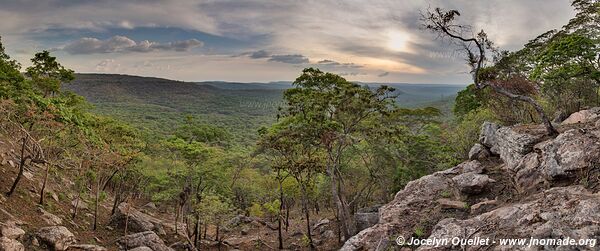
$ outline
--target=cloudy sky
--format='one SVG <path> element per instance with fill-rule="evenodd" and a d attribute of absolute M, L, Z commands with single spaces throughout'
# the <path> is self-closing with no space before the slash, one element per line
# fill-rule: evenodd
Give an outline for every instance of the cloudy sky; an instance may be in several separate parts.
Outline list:
<path fill-rule="evenodd" d="M 217 80 L 250 82 L 263 81 L 293 80 L 303 68 L 313 66 L 342 75 L 351 80 L 375 82 L 392 82 L 464 84 L 469 80 L 467 70 L 454 49 L 420 28 L 419 13 L 430 6 L 457 9 L 462 13 L 461 18 L 478 29 L 484 28 L 501 48 L 514 50 L 538 34 L 563 25 L 574 15 L 568 0 L 458 0 L 452 1 L 432 0 L 156 0 L 0 0 L 0 34 L 8 52 L 26 66 L 32 54 L 41 50 L 51 50 L 66 66 L 80 72 L 120 73 L 192 81 Z"/>

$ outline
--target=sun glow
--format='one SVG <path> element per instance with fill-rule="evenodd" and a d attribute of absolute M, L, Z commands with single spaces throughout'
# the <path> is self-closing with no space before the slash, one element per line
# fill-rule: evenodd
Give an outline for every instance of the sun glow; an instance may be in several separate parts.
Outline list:
<path fill-rule="evenodd" d="M 397 51 L 406 51 L 408 50 L 408 46 L 409 38 L 408 34 L 397 31 L 392 31 L 388 33 L 387 47 L 392 50 Z"/>

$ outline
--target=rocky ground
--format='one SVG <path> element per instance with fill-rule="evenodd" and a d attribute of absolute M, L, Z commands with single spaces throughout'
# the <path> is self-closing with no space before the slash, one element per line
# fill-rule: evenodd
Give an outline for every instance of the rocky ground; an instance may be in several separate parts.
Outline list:
<path fill-rule="evenodd" d="M 530 247 L 519 245 L 501 245 L 495 242 L 484 245 L 441 245 L 401 246 L 396 243 L 396 238 L 449 239 L 457 237 L 461 239 L 489 238 L 496 241 L 502 238 L 570 239 L 600 239 L 600 123 L 600 107 L 573 114 L 557 126 L 560 133 L 557 137 L 547 137 L 542 126 L 521 126 L 503 127 L 486 122 L 481 129 L 480 143 L 472 147 L 469 160 L 453 168 L 423 177 L 410 183 L 396 195 L 394 200 L 380 208 L 378 223 L 346 241 L 341 250 L 542 250 L 599 250 L 599 246 L 579 246 L 535 245 Z"/>

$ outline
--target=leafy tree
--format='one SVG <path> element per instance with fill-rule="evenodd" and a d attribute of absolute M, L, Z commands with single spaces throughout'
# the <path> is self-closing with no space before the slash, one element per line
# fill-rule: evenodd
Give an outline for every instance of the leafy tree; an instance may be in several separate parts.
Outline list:
<path fill-rule="evenodd" d="M 472 111 L 477 109 L 484 105 L 484 101 L 481 96 L 482 96 L 481 92 L 473 85 L 469 85 L 463 90 L 458 92 L 453 109 L 454 115 L 460 118 L 465 115 Z"/>
<path fill-rule="evenodd" d="M 302 75 L 294 83 L 295 87 L 285 91 L 284 96 L 287 105 L 278 116 L 289 122 L 294 130 L 301 132 L 306 145 L 313 145 L 324 150 L 326 171 L 331 180 L 331 190 L 337 213 L 340 218 L 344 235 L 347 239 L 356 233 L 356 225 L 353 215 L 351 201 L 347 199 L 347 195 L 344 186 L 344 164 L 349 150 L 363 138 L 367 136 L 372 127 L 378 124 L 368 122 L 375 118 L 386 115 L 392 107 L 393 97 L 393 89 L 386 86 L 382 86 L 375 90 L 352 83 L 335 74 L 326 73 L 314 68 L 303 69 Z"/>
<path fill-rule="evenodd" d="M 57 62 L 56 57 L 51 56 L 47 50 L 36 54 L 31 60 L 33 65 L 27 68 L 26 73 L 31 79 L 35 86 L 45 98 L 60 91 L 61 84 L 67 82 L 74 80 L 73 70 L 67 69 Z"/>
<path fill-rule="evenodd" d="M 273 166 L 277 173 L 279 186 L 280 197 L 280 201 L 283 201 L 283 183 L 288 174 L 296 180 L 302 191 L 302 208 L 306 217 L 307 236 L 311 249 L 315 249 L 312 239 L 310 220 L 310 211 L 308 207 L 308 199 L 309 187 L 317 173 L 323 172 L 324 166 L 324 153 L 318 147 L 319 143 L 316 138 L 306 137 L 310 132 L 305 130 L 312 130 L 309 125 L 303 124 L 307 121 L 298 119 L 298 117 L 288 117 L 283 119 L 280 123 L 275 124 L 270 130 L 262 129 L 260 133 L 263 138 L 259 142 L 260 149 L 274 155 Z M 281 234 L 282 212 L 281 203 L 279 205 L 279 241 L 280 248 L 283 248 Z"/>

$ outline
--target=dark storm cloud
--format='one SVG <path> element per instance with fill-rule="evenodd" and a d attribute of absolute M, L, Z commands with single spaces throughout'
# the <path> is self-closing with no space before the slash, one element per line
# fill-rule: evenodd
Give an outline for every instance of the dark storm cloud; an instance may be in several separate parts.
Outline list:
<path fill-rule="evenodd" d="M 317 61 L 317 65 L 322 66 L 327 66 L 345 68 L 361 68 L 364 66 L 351 63 L 341 63 L 333 60 L 325 59 L 318 62 Z"/>
<path fill-rule="evenodd" d="M 271 54 L 264 50 L 258 50 L 260 51 L 253 52 L 249 54 L 249 57 L 253 59 L 269 58 Z"/>
<path fill-rule="evenodd" d="M 309 59 L 305 56 L 298 54 L 290 54 L 286 55 L 271 55 L 268 61 L 285 63 L 290 64 L 302 64 L 309 63 Z"/>
<path fill-rule="evenodd" d="M 140 52 L 163 51 L 187 51 L 194 48 L 203 46 L 203 42 L 194 39 L 164 43 L 153 42 L 146 40 L 137 42 L 127 37 L 121 36 L 115 36 L 105 40 L 101 40 L 96 38 L 82 38 L 72 42 L 64 46 L 63 50 L 71 54 L 88 54 L 103 53 L 126 52 Z"/>

